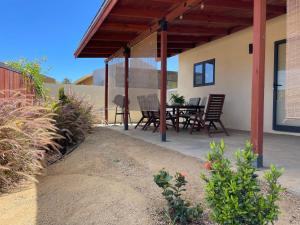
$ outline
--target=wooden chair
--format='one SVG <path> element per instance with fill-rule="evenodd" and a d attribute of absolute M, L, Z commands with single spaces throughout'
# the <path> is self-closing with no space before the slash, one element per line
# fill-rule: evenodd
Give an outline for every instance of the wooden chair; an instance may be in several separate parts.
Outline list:
<path fill-rule="evenodd" d="M 117 117 L 117 116 L 121 116 L 121 120 L 120 124 L 122 124 L 124 122 L 125 112 L 125 105 L 124 107 L 125 100 L 125 96 L 121 95 L 116 95 L 113 101 L 113 102 L 116 106 L 115 111 L 115 116 L 114 125 L 116 125 Z M 132 123 L 131 121 L 130 112 L 128 112 L 128 115 L 130 123 Z M 129 100 L 128 103 L 129 105 Z"/>
<path fill-rule="evenodd" d="M 149 105 L 149 114 L 150 118 L 147 124 L 147 127 L 145 127 L 146 130 L 148 126 L 150 126 L 153 122 L 154 128 L 153 132 L 155 132 L 158 130 L 160 123 L 160 103 L 157 94 L 151 94 L 147 96 L 147 100 Z M 167 122 L 168 120 L 172 122 L 172 124 L 166 124 L 173 126 L 175 129 L 175 120 L 169 112 L 166 112 L 166 118 Z"/>
<path fill-rule="evenodd" d="M 221 117 L 224 103 L 225 99 L 225 95 L 223 94 L 210 94 L 208 98 L 208 100 L 204 112 L 195 114 L 190 117 L 191 129 L 190 133 L 192 134 L 192 133 L 196 128 L 196 130 L 200 130 L 202 128 L 206 128 L 207 131 L 209 136 L 211 137 L 211 134 L 214 133 L 224 132 L 228 137 L 230 135 L 229 134 L 226 129 L 221 120 Z M 216 123 L 219 123 L 222 129 L 223 130 L 218 130 Z M 213 133 L 211 130 L 212 126 L 215 130 Z"/>
<path fill-rule="evenodd" d="M 145 96 L 137 96 L 138 103 L 141 111 L 142 116 L 141 119 L 140 119 L 135 127 L 135 130 L 146 118 L 146 121 L 144 125 L 143 124 L 143 129 L 145 129 L 145 127 L 149 122 L 150 118 L 149 111 L 149 106 L 147 101 L 147 97 Z"/>
<path fill-rule="evenodd" d="M 190 117 L 198 112 L 197 111 L 196 109 L 188 109 L 180 112 L 180 117 L 184 119 L 183 124 L 183 128 L 187 128 L 189 125 L 190 121 Z M 199 106 L 201 101 L 201 98 L 190 98 L 188 104 L 186 105 L 193 106 Z"/>

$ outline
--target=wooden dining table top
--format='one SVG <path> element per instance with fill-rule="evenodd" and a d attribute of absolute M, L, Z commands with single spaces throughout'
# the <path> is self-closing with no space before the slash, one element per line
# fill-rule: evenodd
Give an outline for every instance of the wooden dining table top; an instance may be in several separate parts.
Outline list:
<path fill-rule="evenodd" d="M 199 106 L 193 105 L 166 105 L 166 108 L 170 108 L 174 109 L 172 108 L 187 109 L 201 109 L 206 107 L 203 105 L 197 105 Z"/>

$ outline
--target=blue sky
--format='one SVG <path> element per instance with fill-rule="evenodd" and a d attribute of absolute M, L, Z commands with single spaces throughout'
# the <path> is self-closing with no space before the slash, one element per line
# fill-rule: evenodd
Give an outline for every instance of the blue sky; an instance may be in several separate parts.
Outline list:
<path fill-rule="evenodd" d="M 3 62 L 22 58 L 35 59 L 47 58 L 47 62 L 43 64 L 44 71 L 49 75 L 60 81 L 67 77 L 73 81 L 86 74 L 90 73 L 97 68 L 104 67 L 103 59 L 75 59 L 73 54 L 87 28 L 96 14 L 103 1 L 104 0 L 90 0 L 86 1 L 80 0 L 53 0 L 49 1 L 33 0 L 1 0 L 1 8 L 0 19 L 1 23 L 0 44 L 0 61 Z M 173 70 L 177 70 L 177 58 L 169 60 L 168 69 Z"/>

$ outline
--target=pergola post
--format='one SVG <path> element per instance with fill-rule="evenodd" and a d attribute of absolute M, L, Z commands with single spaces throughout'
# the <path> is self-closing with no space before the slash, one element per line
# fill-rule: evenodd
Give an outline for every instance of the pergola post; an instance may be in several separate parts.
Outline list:
<path fill-rule="evenodd" d="M 167 86 L 167 29 L 168 25 L 166 21 L 162 20 L 161 22 L 160 20 L 161 32 L 161 51 L 160 55 L 161 59 L 161 68 L 160 89 L 160 127 L 161 141 L 165 142 L 166 140 L 166 106 Z"/>
<path fill-rule="evenodd" d="M 257 167 L 263 167 L 263 151 L 264 111 L 264 93 L 265 71 L 265 44 L 266 22 L 266 0 L 254 0 L 253 24 L 253 60 L 252 83 L 252 102 L 251 125 L 251 141 L 253 145 L 255 153 L 258 153 Z"/>
<path fill-rule="evenodd" d="M 109 62 L 105 61 L 105 123 L 108 124 L 108 63 Z"/>
<path fill-rule="evenodd" d="M 128 130 L 128 123 L 129 107 L 129 103 L 128 90 L 129 86 L 128 82 L 129 76 L 129 64 L 130 50 L 129 48 L 125 48 L 124 52 L 125 62 L 125 67 L 124 87 L 125 91 L 124 104 L 124 130 Z"/>

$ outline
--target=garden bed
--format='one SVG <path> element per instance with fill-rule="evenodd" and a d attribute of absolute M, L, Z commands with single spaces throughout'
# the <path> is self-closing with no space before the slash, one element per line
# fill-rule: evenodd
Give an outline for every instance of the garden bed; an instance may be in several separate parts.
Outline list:
<path fill-rule="evenodd" d="M 96 224 L 115 225 L 119 224 L 138 225 L 149 225 L 166 224 L 161 212 L 166 203 L 161 195 L 161 191 L 153 181 L 153 175 L 163 168 L 169 170 L 172 174 L 178 171 L 186 173 L 188 182 L 186 197 L 196 202 L 204 202 L 203 181 L 199 179 L 199 174 L 203 169 L 203 163 L 194 158 L 147 143 L 105 128 L 96 128 L 95 132 L 87 137 L 85 141 L 76 150 L 48 168 L 47 175 L 39 178 L 39 183 L 35 185 L 29 185 L 25 190 L 0 196 L 1 225 L 26 225 L 30 224 L 37 225 L 64 224 L 69 225 Z M 300 224 L 300 202 L 299 197 L 289 193 L 285 193 L 280 203 L 282 213 L 279 220 L 276 224 L 280 225 L 295 224 Z M 210 224 L 208 217 L 208 211 L 204 204 L 204 219 L 195 224 Z"/>

